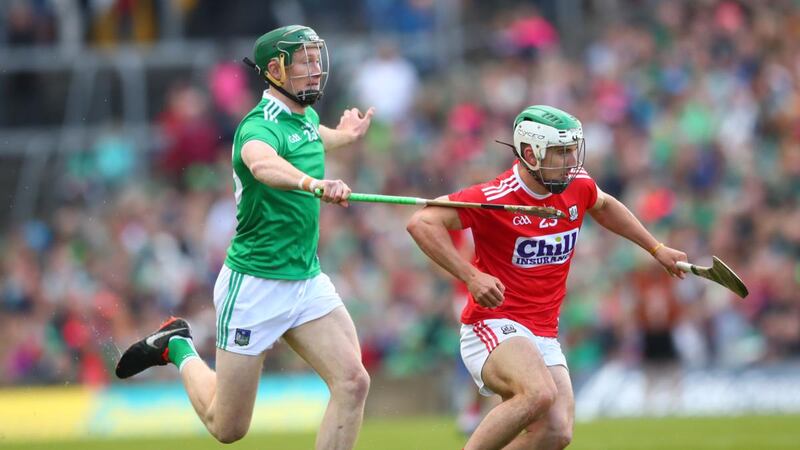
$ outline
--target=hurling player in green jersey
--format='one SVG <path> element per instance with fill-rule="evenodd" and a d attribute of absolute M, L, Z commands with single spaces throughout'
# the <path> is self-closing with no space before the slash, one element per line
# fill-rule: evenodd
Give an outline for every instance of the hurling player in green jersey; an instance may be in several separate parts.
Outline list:
<path fill-rule="evenodd" d="M 254 63 L 247 61 L 269 84 L 260 101 L 243 119 L 235 133 L 232 154 L 232 170 L 237 213 L 237 228 L 214 288 L 214 304 L 216 311 L 216 372 L 196 355 L 187 321 L 171 317 L 157 331 L 131 346 L 118 362 L 117 375 L 124 379 L 154 365 L 173 363 L 178 367 L 185 387 L 196 413 L 212 435 L 222 443 L 239 440 L 248 432 L 265 353 L 281 337 L 323 378 L 330 390 L 330 399 L 317 436 L 316 448 L 347 449 L 354 447 L 361 424 L 370 379 L 363 365 L 354 324 L 329 278 L 321 270 L 317 254 L 320 201 L 313 193 L 319 188 L 322 201 L 346 206 L 351 190 L 344 181 L 324 178 L 324 151 L 346 146 L 366 134 L 374 109 L 362 113 L 356 108 L 344 111 L 335 129 L 320 125 L 318 113 L 311 107 L 322 95 L 329 70 L 326 43 L 309 27 L 295 25 L 278 28 L 263 35 L 254 43 Z"/>

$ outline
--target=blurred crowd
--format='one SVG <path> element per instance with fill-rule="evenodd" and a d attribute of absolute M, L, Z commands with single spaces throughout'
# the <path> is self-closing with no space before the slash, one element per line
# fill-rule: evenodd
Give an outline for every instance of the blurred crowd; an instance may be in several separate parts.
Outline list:
<path fill-rule="evenodd" d="M 549 104 L 571 112 L 583 122 L 587 146 L 586 167 L 600 188 L 627 204 L 661 241 L 685 251 L 696 264 L 711 265 L 711 254 L 720 257 L 743 278 L 751 291 L 746 300 L 699 278 L 671 279 L 644 250 L 586 220 L 576 252 L 559 329 L 573 376 L 579 382 L 609 359 L 658 367 L 739 367 L 783 361 L 800 356 L 800 103 L 800 6 L 794 1 L 687 1 L 617 2 L 619 7 L 638 6 L 642 14 L 624 15 L 598 27 L 577 54 L 567 54 L 562 43 L 569 32 L 542 11 L 527 7 L 502 8 L 482 24 L 487 28 L 484 52 L 449 70 L 430 70 L 390 41 L 375 43 L 374 56 L 350 67 L 325 90 L 323 122 L 333 127 L 343 106 L 377 107 L 376 117 L 365 141 L 328 156 L 327 177 L 343 179 L 357 192 L 436 197 L 493 177 L 513 164 L 512 152 L 493 140 L 510 141 L 513 117 L 528 104 Z M 211 290 L 236 222 L 229 167 L 231 139 L 239 119 L 261 98 L 248 80 L 254 76 L 238 65 L 221 61 L 208 72 L 205 86 L 176 80 L 156 120 L 161 144 L 143 156 L 123 133 L 112 133 L 66 163 L 60 204 L 52 212 L 4 229 L 0 245 L 0 384 L 51 383 L 106 384 L 120 351 L 172 314 L 189 318 L 200 354 L 213 363 L 215 326 Z M 404 228 L 413 207 L 357 203 L 347 209 L 323 205 L 319 253 L 324 271 L 330 275 L 355 320 L 368 369 L 399 376 L 433 370 L 458 358 L 457 308 L 464 291 L 418 250 Z M 279 343 L 267 359 L 266 370 L 295 370 L 303 365 Z M 364 1 L 364 10 L 400 5 L 417 12 L 433 7 L 429 1 Z M 429 25 L 422 14 L 408 31 Z M 48 1 L 14 2 L 38 9 Z M 173 376 L 156 370 L 149 377 Z M 187 7 L 204 2 L 172 2 Z M 335 65 L 338 48 L 329 49 Z"/>

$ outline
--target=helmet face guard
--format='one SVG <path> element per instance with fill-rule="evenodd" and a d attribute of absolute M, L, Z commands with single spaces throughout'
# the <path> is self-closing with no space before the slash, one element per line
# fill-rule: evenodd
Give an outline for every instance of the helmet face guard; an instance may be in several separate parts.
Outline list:
<path fill-rule="evenodd" d="M 548 191 L 554 194 L 558 194 L 562 193 L 582 170 L 585 158 L 585 142 L 583 138 L 579 138 L 579 140 L 572 144 L 563 144 L 548 146 L 547 150 L 549 154 L 549 161 L 539 161 L 539 170 L 534 173 L 540 183 L 543 184 Z M 558 174 L 558 177 L 554 179 L 545 179 L 543 175 L 544 170 L 550 173 Z M 574 160 L 570 154 L 574 151 L 575 153 Z"/>
<path fill-rule="evenodd" d="M 314 41 L 300 43 L 280 41 L 276 46 L 283 52 L 288 53 L 292 51 L 292 56 L 288 58 L 278 58 L 281 66 L 281 80 L 275 80 L 268 74 L 268 81 L 280 82 L 280 87 L 285 88 L 288 81 L 291 97 L 301 105 L 308 106 L 313 104 L 322 97 L 329 73 L 329 56 L 324 40 L 319 39 Z M 320 83 L 318 89 L 295 89 L 295 83 L 304 87 L 310 79 L 320 76 Z M 304 66 L 304 74 L 287 76 L 286 71 L 286 66 L 298 66 Z M 291 50 L 282 50 L 284 46 Z"/>

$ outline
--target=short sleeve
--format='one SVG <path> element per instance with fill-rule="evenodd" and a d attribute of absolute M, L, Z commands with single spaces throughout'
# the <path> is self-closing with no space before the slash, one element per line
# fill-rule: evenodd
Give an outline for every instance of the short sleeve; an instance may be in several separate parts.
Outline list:
<path fill-rule="evenodd" d="M 447 197 L 452 201 L 469 202 L 481 203 L 485 201 L 485 196 L 481 189 L 481 185 L 475 185 L 451 194 Z M 481 216 L 485 211 L 479 208 L 457 208 L 457 209 L 461 223 L 464 228 L 473 228 L 478 222 Z"/>
<path fill-rule="evenodd" d="M 285 137 L 269 126 L 270 123 L 265 121 L 255 121 L 251 120 L 244 123 L 241 128 L 240 135 L 242 146 L 252 140 L 256 140 L 264 142 L 274 148 L 279 155 L 283 157 L 286 154 L 287 148 Z"/>
<path fill-rule="evenodd" d="M 584 206 L 586 210 L 591 209 L 596 203 L 598 196 L 598 190 L 595 180 L 584 170 L 581 171 L 574 181 L 576 184 L 580 184 L 580 195 L 582 200 L 584 200 Z"/>

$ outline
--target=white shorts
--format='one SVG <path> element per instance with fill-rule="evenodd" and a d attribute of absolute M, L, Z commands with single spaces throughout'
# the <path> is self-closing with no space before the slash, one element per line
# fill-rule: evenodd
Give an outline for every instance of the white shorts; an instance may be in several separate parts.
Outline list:
<path fill-rule="evenodd" d="M 216 311 L 217 331 L 216 344 L 218 348 L 240 354 L 257 355 L 271 347 L 286 331 L 326 315 L 343 304 L 329 277 L 323 273 L 307 280 L 280 280 L 264 279 L 236 272 L 223 264 L 214 287 L 214 303 Z"/>
<path fill-rule="evenodd" d="M 522 336 L 534 343 L 542 356 L 546 366 L 554 366 L 561 365 L 567 367 L 566 359 L 561 349 L 559 341 L 555 338 L 534 335 L 527 327 L 509 319 L 489 319 L 470 324 L 462 324 L 460 343 L 461 355 L 465 365 L 479 388 L 481 395 L 490 396 L 494 394 L 482 381 L 482 369 L 490 354 L 501 342 L 513 337 Z"/>

